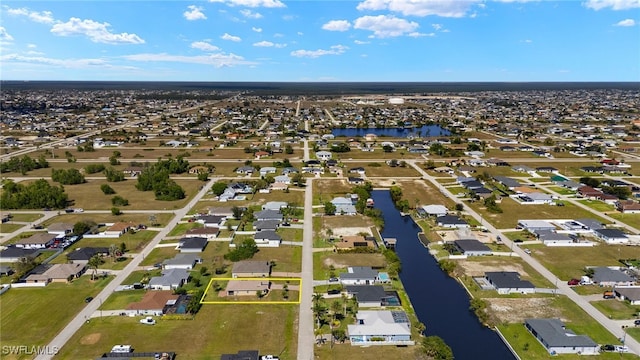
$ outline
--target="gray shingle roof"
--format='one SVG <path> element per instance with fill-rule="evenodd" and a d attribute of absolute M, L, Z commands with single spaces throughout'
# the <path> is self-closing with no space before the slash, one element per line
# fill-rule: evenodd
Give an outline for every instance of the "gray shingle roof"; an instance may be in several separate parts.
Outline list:
<path fill-rule="evenodd" d="M 597 344 L 587 336 L 583 335 L 576 335 L 570 330 L 564 328 L 563 322 L 558 319 L 526 319 L 525 323 L 530 330 L 535 333 L 540 340 L 545 344 L 547 348 L 556 347 L 588 347 L 597 346 Z"/>

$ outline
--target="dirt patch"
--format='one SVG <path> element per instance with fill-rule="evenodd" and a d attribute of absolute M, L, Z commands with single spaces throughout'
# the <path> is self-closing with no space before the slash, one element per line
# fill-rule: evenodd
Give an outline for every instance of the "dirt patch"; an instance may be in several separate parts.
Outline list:
<path fill-rule="evenodd" d="M 343 227 L 341 228 L 336 228 L 332 229 L 334 238 L 335 237 L 346 236 L 350 236 L 357 235 L 361 233 L 365 233 L 369 236 L 373 236 L 371 229 L 368 227 Z"/>
<path fill-rule="evenodd" d="M 91 345 L 95 344 L 99 341 L 101 337 L 101 333 L 92 333 L 85 336 L 80 339 L 80 344 L 85 345 Z"/>
<path fill-rule="evenodd" d="M 528 275 L 520 264 L 515 263 L 508 263 L 504 261 L 486 261 L 460 261 L 458 264 L 464 269 L 464 273 L 469 276 L 484 276 L 484 272 L 501 271 L 506 271 L 517 272 L 523 277 Z"/>
<path fill-rule="evenodd" d="M 547 298 L 490 298 L 485 299 L 489 304 L 489 309 L 501 322 L 512 323 L 521 323 L 528 318 L 559 318 L 563 320 L 559 309 L 553 307 L 552 304 L 553 299 Z"/>

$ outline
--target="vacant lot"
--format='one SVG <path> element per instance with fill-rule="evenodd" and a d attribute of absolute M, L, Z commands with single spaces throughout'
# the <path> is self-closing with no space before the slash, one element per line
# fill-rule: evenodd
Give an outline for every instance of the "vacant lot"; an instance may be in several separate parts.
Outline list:
<path fill-rule="evenodd" d="M 139 213 L 126 213 L 126 209 L 123 214 L 116 216 L 109 213 L 94 213 L 90 214 L 84 213 L 73 213 L 67 214 L 62 211 L 60 215 L 50 219 L 43 223 L 44 228 L 53 223 L 62 222 L 74 224 L 80 221 L 92 221 L 101 224 L 121 222 L 131 222 L 135 224 L 142 224 L 150 226 L 165 226 L 171 219 L 174 215 L 170 213 L 157 213 L 153 214 Z M 154 215 L 156 219 L 155 224 L 151 224 L 150 216 Z"/>
<path fill-rule="evenodd" d="M 93 320 L 81 328 L 62 350 L 59 356 L 62 359 L 84 359 L 97 358 L 103 353 L 109 351 L 114 344 L 131 344 L 136 352 L 174 351 L 182 359 L 202 360 L 217 359 L 224 353 L 236 353 L 240 349 L 258 349 L 261 354 L 281 354 L 282 359 L 294 359 L 297 351 L 297 319 L 298 307 L 289 305 L 244 305 L 204 305 L 198 314 L 191 320 L 169 320 L 159 319 L 155 326 L 147 326 L 138 323 L 139 318 L 131 318 L 118 316 Z"/>
<path fill-rule="evenodd" d="M 95 296 L 112 278 L 101 279 L 94 282 L 90 281 L 90 276 L 84 276 L 70 284 L 64 283 L 54 283 L 42 288 L 15 288 L 11 289 L 0 297 L 1 313 L 1 323 L 0 342 L 4 345 L 16 345 L 43 346 L 53 338 L 86 304 L 83 300 L 88 296 Z"/>
<path fill-rule="evenodd" d="M 335 276 L 342 272 L 345 272 L 347 267 L 354 266 L 368 266 L 376 268 L 384 268 L 387 264 L 383 255 L 379 253 L 364 254 L 358 253 L 336 253 L 330 251 L 326 252 L 317 252 L 313 254 L 314 262 L 314 279 L 322 280 L 330 278 L 331 267 L 333 266 Z"/>

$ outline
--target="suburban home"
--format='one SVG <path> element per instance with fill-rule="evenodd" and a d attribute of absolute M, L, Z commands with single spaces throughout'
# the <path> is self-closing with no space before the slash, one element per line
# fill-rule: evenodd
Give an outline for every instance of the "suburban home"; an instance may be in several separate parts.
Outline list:
<path fill-rule="evenodd" d="M 536 231 L 545 230 L 551 231 L 556 229 L 556 226 L 551 223 L 551 222 L 543 220 L 519 220 L 516 229 L 522 229 L 527 231 L 531 233 L 535 233 Z"/>
<path fill-rule="evenodd" d="M 515 195 L 521 204 L 530 205 L 553 204 L 553 199 L 551 195 L 539 192 L 534 192 L 532 193 Z"/>
<path fill-rule="evenodd" d="M 102 257 L 109 255 L 109 249 L 102 247 L 88 247 L 84 248 L 78 248 L 74 251 L 67 254 L 67 258 L 70 262 L 75 263 L 87 263 L 93 256 L 98 255 Z"/>
<path fill-rule="evenodd" d="M 375 241 L 372 239 L 368 239 L 363 236 L 359 235 L 354 235 L 350 236 L 341 236 L 340 241 L 334 243 L 335 250 L 346 250 L 350 249 L 366 247 L 375 248 Z"/>
<path fill-rule="evenodd" d="M 497 272 L 485 272 L 485 279 L 497 290 L 498 294 L 505 295 L 505 294 L 516 293 L 526 294 L 535 292 L 535 287 L 531 282 L 520 279 L 520 274 L 517 272 L 499 271 Z"/>
<path fill-rule="evenodd" d="M 628 243 L 629 239 L 627 235 L 618 229 L 595 229 L 594 232 L 595 236 L 599 238 L 608 244 L 615 244 Z"/>
<path fill-rule="evenodd" d="M 466 221 L 462 219 L 455 215 L 443 215 L 445 216 L 440 216 L 436 218 L 437 224 L 438 226 L 448 228 L 459 228 L 457 229 L 465 228 L 469 228 L 470 226 Z"/>
<path fill-rule="evenodd" d="M 271 272 L 271 266 L 270 262 L 266 261 L 245 260 L 234 263 L 232 270 L 232 278 L 246 277 L 251 278 L 265 277 L 269 277 Z"/>
<path fill-rule="evenodd" d="M 572 331 L 566 328 L 563 322 L 558 319 L 525 319 L 525 326 L 532 334 L 545 348 L 551 355 L 562 354 L 571 354 L 594 355 L 599 354 L 599 345 L 592 340 L 588 336 L 582 335 L 577 335 Z"/>
<path fill-rule="evenodd" d="M 277 210 L 263 210 L 254 214 L 255 217 L 257 221 L 269 220 L 273 220 L 282 221 L 283 219 L 283 215 Z"/>
<path fill-rule="evenodd" d="M 339 276 L 340 283 L 344 285 L 372 285 L 377 281 L 378 277 L 378 272 L 374 270 L 370 267 L 362 266 L 356 266 L 352 267 L 348 267 L 346 272 L 341 273 Z"/>
<path fill-rule="evenodd" d="M 352 297 L 355 297 L 360 308 L 371 307 L 400 306 L 400 302 L 396 293 L 391 291 L 391 292 L 386 291 L 382 285 L 350 285 L 346 287 L 347 294 Z"/>
<path fill-rule="evenodd" d="M 351 177 L 351 176 L 347 178 L 348 183 L 350 184 L 357 185 L 361 185 L 365 183 L 365 181 L 363 178 L 359 177 Z"/>
<path fill-rule="evenodd" d="M 470 256 L 482 256 L 491 255 L 492 253 L 491 249 L 480 241 L 473 239 L 463 239 L 459 240 L 455 240 L 453 243 L 463 255 Z"/>
<path fill-rule="evenodd" d="M 277 170 L 275 167 L 267 166 L 269 167 L 264 167 L 260 168 L 260 176 L 263 177 L 267 175 L 268 174 L 275 174 Z"/>
<path fill-rule="evenodd" d="M 624 272 L 619 269 L 615 268 L 603 267 L 593 267 L 594 273 L 592 279 L 594 283 L 604 287 L 631 286 L 635 284 L 635 280 L 630 276 Z"/>
<path fill-rule="evenodd" d="M 604 228 L 604 225 L 598 221 L 594 219 L 588 218 L 581 218 L 583 219 L 579 219 L 573 220 L 577 223 L 583 226 L 584 229 L 593 231 Z"/>
<path fill-rule="evenodd" d="M 272 185 L 276 184 L 277 183 L 284 185 L 290 185 L 291 183 L 291 179 L 288 175 L 282 174 L 284 175 L 275 176 L 274 179 L 275 182 Z M 272 186 L 272 187 L 273 188 L 275 186 Z"/>
<path fill-rule="evenodd" d="M 62 237 L 66 235 L 71 234 L 73 231 L 73 224 L 67 223 L 57 222 L 59 223 L 54 223 L 50 225 L 47 227 L 47 231 L 49 234 L 53 234 L 59 236 L 57 237 Z"/>
<path fill-rule="evenodd" d="M 144 294 L 142 301 L 130 303 L 126 309 L 126 313 L 132 315 L 157 315 L 155 316 L 163 315 L 168 307 L 172 306 L 178 299 L 180 295 L 174 295 L 172 291 L 149 291 Z"/>
<path fill-rule="evenodd" d="M 539 230 L 534 232 L 534 233 L 543 244 L 547 246 L 556 246 L 569 245 L 574 243 L 574 240 L 569 235 L 562 233 L 557 233 L 556 231 L 546 230 Z"/>
<path fill-rule="evenodd" d="M 190 276 L 189 272 L 184 269 L 173 268 L 171 269 L 166 269 L 162 271 L 162 275 L 151 278 L 148 285 L 151 290 L 174 290 L 178 288 L 187 283 Z"/>
<path fill-rule="evenodd" d="M 448 211 L 448 210 L 445 206 L 441 205 L 427 205 L 423 206 L 420 206 L 417 210 L 418 214 L 422 216 L 434 216 L 438 217 L 447 215 Z"/>
<path fill-rule="evenodd" d="M 223 216 L 227 218 L 233 218 L 233 208 L 231 207 L 209 207 L 207 211 L 209 215 L 216 215 Z"/>
<path fill-rule="evenodd" d="M 272 230 L 262 230 L 264 231 L 259 231 L 255 233 L 254 238 L 255 242 L 258 247 L 278 247 L 282 241 L 282 239 L 279 234 Z"/>
<path fill-rule="evenodd" d="M 261 293 L 266 295 L 269 291 L 270 287 L 270 282 L 267 280 L 229 280 L 225 289 L 228 296 L 256 296 L 257 292 L 261 292 Z"/>
<path fill-rule="evenodd" d="M 51 234 L 44 232 L 38 232 L 26 238 L 19 239 L 15 244 L 16 247 L 27 249 L 44 249 L 50 247 L 54 242 L 56 238 L 56 234 Z"/>
<path fill-rule="evenodd" d="M 287 177 L 286 181 L 282 180 L 283 179 L 275 180 L 277 181 L 271 184 L 270 184 L 268 189 L 272 191 L 283 191 L 287 190 L 291 182 L 289 178 Z M 279 176 L 275 178 L 281 178 L 282 176 Z M 285 175 L 284 175 L 285 178 L 287 176 Z"/>
<path fill-rule="evenodd" d="M 278 212 L 278 213 L 283 209 L 287 208 L 288 204 L 287 202 L 281 201 L 270 201 L 263 205 L 262 206 L 262 210 L 270 210 Z"/>
<path fill-rule="evenodd" d="M 208 240 L 214 240 L 218 235 L 220 231 L 220 229 L 219 228 L 211 227 L 205 227 L 201 228 L 198 228 L 190 229 L 186 231 L 185 236 L 186 238 L 195 237 L 203 237 L 207 239 Z"/>
<path fill-rule="evenodd" d="M 226 220 L 226 217 L 221 215 L 199 215 L 197 218 L 196 222 L 203 224 L 206 227 L 215 228 L 219 228 L 223 226 Z"/>
<path fill-rule="evenodd" d="M 332 158 L 332 153 L 328 151 L 317 151 L 316 154 L 317 159 L 321 161 L 326 161 Z"/>
<path fill-rule="evenodd" d="M 507 188 L 511 190 L 513 190 L 513 189 L 521 186 L 520 182 L 512 178 L 511 178 L 504 176 L 495 176 L 494 179 L 501 184 Z"/>
<path fill-rule="evenodd" d="M 131 229 L 135 227 L 135 224 L 128 222 L 117 222 L 109 226 L 105 231 L 105 236 L 109 236 L 109 237 L 113 236 L 118 237 L 124 234 Z"/>
<path fill-rule="evenodd" d="M 615 296 L 624 301 L 628 301 L 631 306 L 636 306 L 640 305 L 640 286 L 617 286 L 613 289 Z"/>
<path fill-rule="evenodd" d="M 353 325 L 348 325 L 347 331 L 351 345 L 355 346 L 384 345 L 413 345 L 414 343 L 411 339 L 411 327 L 406 313 L 402 311 L 393 311 L 383 310 L 379 311 L 363 310 L 356 313 L 356 323 Z"/>
<path fill-rule="evenodd" d="M 632 200 L 618 200 L 615 205 L 617 210 L 623 213 L 640 213 L 640 203 Z"/>
<path fill-rule="evenodd" d="M 236 169 L 236 174 L 241 175 L 245 175 L 249 176 L 253 174 L 255 172 L 255 168 L 252 166 L 242 166 Z"/>
<path fill-rule="evenodd" d="M 589 186 L 583 186 L 577 189 L 578 195 L 584 198 L 591 199 L 600 199 L 603 194 L 601 191 Z"/>
<path fill-rule="evenodd" d="M 262 221 L 257 221 L 253 222 L 253 226 L 256 231 L 260 231 L 267 230 L 276 231 L 280 225 L 281 222 L 278 220 L 260 220 Z"/>
<path fill-rule="evenodd" d="M 202 259 L 197 254 L 178 253 L 174 258 L 163 261 L 163 268 L 168 270 L 171 269 L 179 269 L 190 270 L 194 268 L 197 263 L 201 263 Z"/>
<path fill-rule="evenodd" d="M 331 203 L 336 207 L 335 214 L 338 215 L 355 215 L 357 212 L 352 200 L 346 197 L 337 197 L 333 199 L 332 198 Z"/>
<path fill-rule="evenodd" d="M 259 351 L 257 350 L 240 350 L 242 351 L 238 351 L 238 353 L 234 354 L 222 354 L 220 358 L 220 360 L 260 360 Z"/>
<path fill-rule="evenodd" d="M 33 258 L 37 257 L 40 253 L 39 249 L 26 248 L 14 246 L 9 246 L 5 249 L 0 251 L 0 262 L 17 262 L 23 259 L 28 258 Z"/>
<path fill-rule="evenodd" d="M 178 245 L 176 249 L 183 253 L 199 253 L 203 251 L 207 245 L 208 241 L 206 237 L 184 237 L 180 239 L 180 240 Z"/>
<path fill-rule="evenodd" d="M 39 265 L 26 277 L 25 282 L 30 283 L 38 283 L 61 282 L 68 282 L 69 278 L 78 278 L 86 271 L 86 265 L 81 263 L 71 263 L 67 264 Z"/>

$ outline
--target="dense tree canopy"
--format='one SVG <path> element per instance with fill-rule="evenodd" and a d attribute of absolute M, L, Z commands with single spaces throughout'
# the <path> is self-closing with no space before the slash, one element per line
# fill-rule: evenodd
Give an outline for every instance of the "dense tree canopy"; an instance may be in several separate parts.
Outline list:
<path fill-rule="evenodd" d="M 25 209 L 48 208 L 63 208 L 67 206 L 68 201 L 68 197 L 62 186 L 57 187 L 50 185 L 45 179 L 39 179 L 34 182 L 27 185 L 17 184 L 12 181 L 8 181 L 4 184 L 3 191 L 0 201 L 4 209 Z"/>
<path fill-rule="evenodd" d="M 50 167 L 43 154 L 36 161 L 27 155 L 25 155 L 21 157 L 11 157 L 8 161 L 0 163 L 0 173 L 13 172 L 18 172 L 22 174 L 26 174 L 26 172 L 36 169 L 42 168 L 46 168 Z"/>
<path fill-rule="evenodd" d="M 80 184 L 86 182 L 84 176 L 76 169 L 52 169 L 52 173 L 51 177 L 53 181 L 58 182 L 65 185 L 71 185 Z"/>
<path fill-rule="evenodd" d="M 169 178 L 169 174 L 173 171 L 182 171 L 177 167 L 182 167 L 185 163 L 188 170 L 188 162 L 182 160 L 182 157 L 177 160 L 159 161 L 156 164 L 146 167 L 138 177 L 136 187 L 138 190 L 145 191 L 149 191 L 153 190 L 157 200 L 171 201 L 185 198 L 185 192 L 177 183 Z"/>
<path fill-rule="evenodd" d="M 234 262 L 252 258 L 254 254 L 258 252 L 259 250 L 254 240 L 252 239 L 246 239 L 238 246 L 235 249 L 224 255 L 224 258 Z"/>

